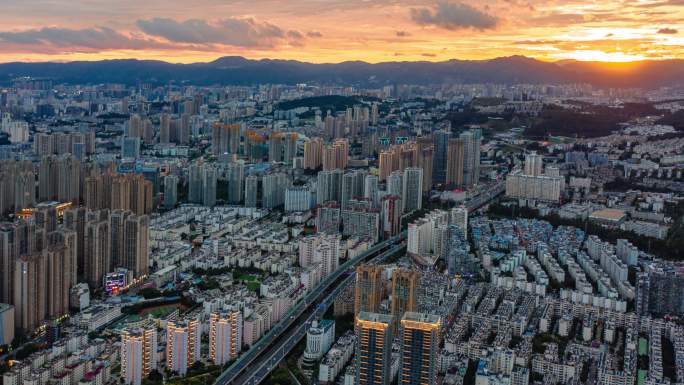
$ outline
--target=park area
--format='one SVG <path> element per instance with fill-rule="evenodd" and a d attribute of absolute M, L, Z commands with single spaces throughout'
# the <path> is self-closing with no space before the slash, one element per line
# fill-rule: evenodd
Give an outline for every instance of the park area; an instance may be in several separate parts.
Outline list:
<path fill-rule="evenodd" d="M 245 273 L 234 274 L 234 279 L 244 283 L 250 291 L 259 292 L 260 287 L 261 283 L 258 276 L 254 275 Z"/>

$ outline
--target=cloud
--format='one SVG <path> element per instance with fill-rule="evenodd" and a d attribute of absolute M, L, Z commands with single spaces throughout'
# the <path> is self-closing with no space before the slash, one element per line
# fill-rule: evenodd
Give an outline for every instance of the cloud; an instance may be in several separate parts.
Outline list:
<path fill-rule="evenodd" d="M 287 32 L 287 36 L 292 39 L 299 40 L 303 39 L 304 37 L 302 33 L 296 30 L 290 30 Z"/>
<path fill-rule="evenodd" d="M 431 25 L 449 30 L 465 29 L 470 28 L 480 30 L 492 29 L 496 27 L 499 20 L 494 16 L 486 13 L 466 4 L 458 2 L 454 2 L 440 1 L 435 8 L 411 8 L 410 13 L 411 19 L 416 23 L 423 26 L 427 26 Z"/>
<path fill-rule="evenodd" d="M 317 31 L 310 31 L 308 32 L 307 33 L 307 37 L 312 38 L 319 38 L 323 37 L 323 34 L 321 32 Z"/>
<path fill-rule="evenodd" d="M 421 56 L 426 57 L 436 57 L 437 55 L 433 53 L 421 53 Z"/>
<path fill-rule="evenodd" d="M 678 32 L 678 30 L 677 29 L 669 28 L 662 28 L 657 31 L 658 34 L 677 34 Z"/>
<path fill-rule="evenodd" d="M 583 23 L 587 21 L 587 16 L 583 14 L 575 13 L 562 13 L 553 12 L 545 14 L 531 17 L 528 21 L 531 25 L 540 26 L 566 26 L 574 24 L 579 24 Z"/>
<path fill-rule="evenodd" d="M 136 24 L 145 34 L 162 38 L 172 42 L 196 44 L 217 44 L 241 47 L 272 47 L 283 41 L 287 37 L 292 38 L 301 32 L 292 30 L 287 32 L 275 25 L 270 23 L 256 20 L 252 18 L 229 18 L 210 23 L 205 20 L 197 19 L 191 19 L 180 22 L 169 18 L 155 18 L 147 20 L 138 20 Z"/>
<path fill-rule="evenodd" d="M 557 44 L 563 42 L 560 40 L 521 40 L 513 42 L 518 45 L 552 45 Z"/>
<path fill-rule="evenodd" d="M 0 32 L 0 42 L 7 44 L 26 48 L 35 47 L 41 47 L 45 49 L 66 49 L 77 52 L 87 52 L 111 49 L 123 49 L 136 50 L 154 48 L 168 48 L 168 45 L 149 39 L 125 35 L 105 27 L 98 27 L 79 29 L 74 29 L 51 27 L 18 31 L 8 31 Z"/>
<path fill-rule="evenodd" d="M 674 7 L 684 6 L 684 0 L 665 0 L 663 1 L 659 1 L 644 3 L 640 3 L 636 5 L 634 5 L 635 7 L 646 8 L 653 8 L 669 6 Z"/>
<path fill-rule="evenodd" d="M 403 31 L 396 31 L 395 34 L 398 37 L 407 37 L 412 35 L 409 32 L 405 31 L 401 30 Z"/>

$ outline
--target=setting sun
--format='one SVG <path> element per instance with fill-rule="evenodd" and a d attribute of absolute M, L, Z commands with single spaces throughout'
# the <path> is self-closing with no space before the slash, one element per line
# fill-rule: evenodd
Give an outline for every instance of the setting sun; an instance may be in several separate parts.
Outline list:
<path fill-rule="evenodd" d="M 581 51 L 565 52 L 551 55 L 554 57 L 565 59 L 572 59 L 582 61 L 595 61 L 611 63 L 627 63 L 645 60 L 645 55 L 631 54 L 627 54 L 620 52 L 605 52 L 598 50 L 583 50 Z"/>

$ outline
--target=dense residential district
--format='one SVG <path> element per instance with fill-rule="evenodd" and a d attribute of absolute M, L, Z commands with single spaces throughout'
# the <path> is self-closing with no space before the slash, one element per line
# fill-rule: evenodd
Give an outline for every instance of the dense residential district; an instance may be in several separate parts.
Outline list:
<path fill-rule="evenodd" d="M 664 88 L 650 91 L 601 89 L 582 84 L 550 85 L 445 84 L 440 86 L 391 85 L 374 88 L 312 84 L 239 86 L 152 85 L 64 85 L 46 79 L 18 78 L 0 92 L 1 129 L 0 166 L 0 372 L 3 385 L 209 384 L 472 385 L 586 384 L 619 385 L 684 384 L 684 89 Z"/>

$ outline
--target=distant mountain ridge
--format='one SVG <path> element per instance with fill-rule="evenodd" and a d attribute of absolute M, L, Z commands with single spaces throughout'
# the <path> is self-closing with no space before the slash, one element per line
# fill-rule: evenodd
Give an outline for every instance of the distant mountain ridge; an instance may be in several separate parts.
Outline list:
<path fill-rule="evenodd" d="M 381 86 L 393 84 L 486 83 L 515 84 L 520 83 L 545 84 L 587 83 L 604 87 L 631 87 L 654 88 L 663 86 L 684 85 L 684 60 L 678 59 L 640 62 L 627 65 L 571 61 L 551 63 L 522 56 L 501 57 L 489 60 L 452 60 L 440 62 L 415 61 L 372 63 L 353 61 L 330 64 L 318 64 L 289 60 L 264 59 L 252 60 L 237 56 L 226 56 L 208 63 L 175 64 L 161 61 L 126 59 L 94 61 L 24 63 L 20 62 L 0 64 L 0 84 L 7 84 L 14 78 L 24 76 L 50 78 L 59 83 L 83 84 L 122 83 L 131 85 L 139 83 L 166 84 L 170 82 L 204 85 L 216 84 L 233 85 L 247 85 L 263 83 L 286 84 L 306 83 L 333 84 L 354 84 L 364 86 Z"/>

